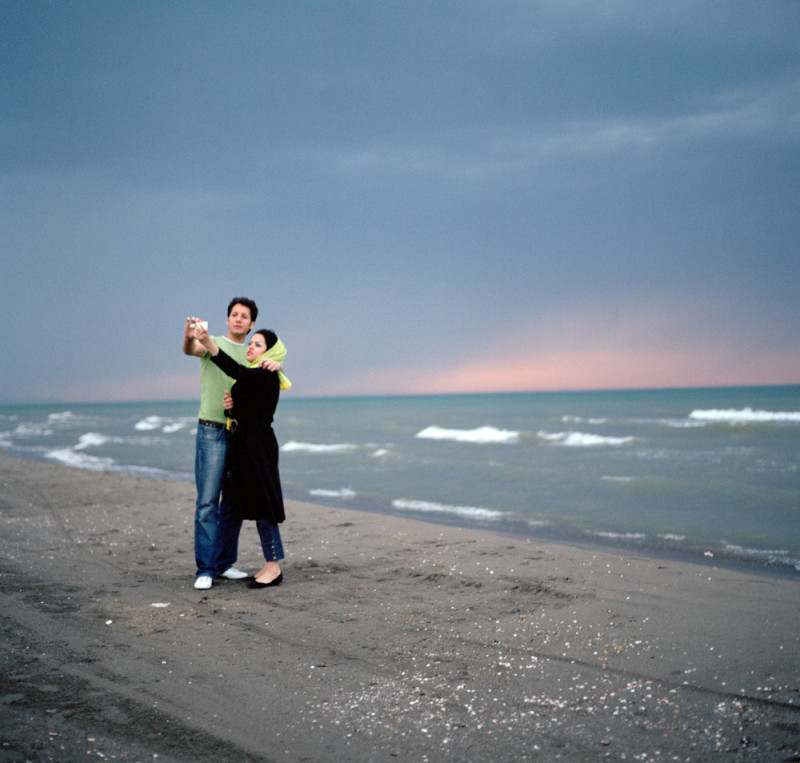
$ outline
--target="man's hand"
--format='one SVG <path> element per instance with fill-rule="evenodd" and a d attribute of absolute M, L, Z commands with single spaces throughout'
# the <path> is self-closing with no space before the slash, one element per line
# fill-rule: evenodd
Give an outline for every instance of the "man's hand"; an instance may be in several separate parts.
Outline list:
<path fill-rule="evenodd" d="M 198 317 L 193 316 L 186 319 L 182 349 L 185 354 L 200 357 L 205 356 L 206 349 L 196 341 L 196 327 L 200 321 Z"/>
<path fill-rule="evenodd" d="M 275 372 L 282 369 L 281 364 L 273 359 L 267 358 L 262 358 L 257 366 L 260 368 L 265 368 L 271 372 Z"/>
<path fill-rule="evenodd" d="M 233 407 L 233 400 L 228 390 L 224 390 L 223 403 L 224 410 L 231 410 Z"/>

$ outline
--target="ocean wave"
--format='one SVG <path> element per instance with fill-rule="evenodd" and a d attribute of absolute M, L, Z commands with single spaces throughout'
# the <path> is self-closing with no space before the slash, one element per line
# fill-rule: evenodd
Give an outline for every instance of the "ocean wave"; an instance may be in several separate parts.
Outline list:
<path fill-rule="evenodd" d="M 634 532 L 627 532 L 621 533 L 606 531 L 595 531 L 588 534 L 612 540 L 643 540 L 647 538 L 646 533 Z"/>
<path fill-rule="evenodd" d="M 321 488 L 309 490 L 309 494 L 317 497 L 351 499 L 357 495 L 355 491 L 349 488 L 344 488 L 336 490 L 332 489 L 324 489 Z"/>
<path fill-rule="evenodd" d="M 348 452 L 354 450 L 355 446 L 351 444 L 342 443 L 338 444 L 330 444 L 310 443 L 290 441 L 281 446 L 281 451 L 286 452 L 330 453 Z"/>
<path fill-rule="evenodd" d="M 42 457 L 68 467 L 94 471 L 110 472 L 166 480 L 193 481 L 195 474 L 188 472 L 175 472 L 151 466 L 120 464 L 110 457 L 99 457 L 76 451 L 75 448 L 60 448 L 42 452 Z"/>
<path fill-rule="evenodd" d="M 48 414 L 47 418 L 49 422 L 56 423 L 62 423 L 71 421 L 77 418 L 73 412 L 69 411 L 65 411 L 61 412 Z"/>
<path fill-rule="evenodd" d="M 777 561 L 780 557 L 785 557 L 790 553 L 788 549 L 761 549 L 749 548 L 734 544 L 723 542 L 723 548 L 725 552 L 732 553 L 738 556 L 744 556 L 758 558 L 764 558 L 768 560 Z"/>
<path fill-rule="evenodd" d="M 392 501 L 393 508 L 429 513 L 437 513 L 452 514 L 466 518 L 473 519 L 482 519 L 486 520 L 497 519 L 503 517 L 505 513 L 499 511 L 480 507 L 447 505 L 438 503 L 418 500 L 402 499 L 397 499 Z"/>
<path fill-rule="evenodd" d="M 551 433 L 540 431 L 536 435 L 541 439 L 567 447 L 580 447 L 619 446 L 628 444 L 634 441 L 635 437 L 631 436 L 616 437 L 597 435 L 597 434 L 577 432 L 565 432 Z"/>
<path fill-rule="evenodd" d="M 113 445 L 130 446 L 138 448 L 143 447 L 147 448 L 160 446 L 170 441 L 163 438 L 149 436 L 123 437 L 107 435 L 95 432 L 88 432 L 78 436 L 78 443 L 72 448 L 76 451 L 102 447 L 106 445 Z"/>
<path fill-rule="evenodd" d="M 113 458 L 92 456 L 84 453 L 79 453 L 69 447 L 47 451 L 45 457 L 52 460 L 67 466 L 84 469 L 99 471 L 104 471 L 109 470 L 114 464 Z"/>
<path fill-rule="evenodd" d="M 89 447 L 99 447 L 112 441 L 111 437 L 97 433 L 89 432 L 80 436 L 78 443 L 74 448 L 74 450 L 83 450 Z"/>
<path fill-rule="evenodd" d="M 800 423 L 800 412 L 775 412 L 763 410 L 755 410 L 749 407 L 742 409 L 699 409 L 692 411 L 689 415 L 690 419 L 709 422 L 748 423 L 783 422 Z"/>
<path fill-rule="evenodd" d="M 138 431 L 150 431 L 158 428 L 163 425 L 161 417 L 152 415 L 154 416 L 149 416 L 137 422 L 133 427 Z"/>
<path fill-rule="evenodd" d="M 546 527 L 550 525 L 549 521 L 538 519 L 529 519 L 525 521 L 526 525 L 530 527 Z"/>
<path fill-rule="evenodd" d="M 449 429 L 437 426 L 430 426 L 417 433 L 415 437 L 423 439 L 446 440 L 481 444 L 518 442 L 519 432 L 511 430 L 502 430 L 489 426 L 484 426 L 469 430 Z"/>
<path fill-rule="evenodd" d="M 20 437 L 31 437 L 50 436 L 54 434 L 54 430 L 45 423 L 28 422 L 18 425 L 13 431 L 13 435 Z"/>
<path fill-rule="evenodd" d="M 164 417 L 152 415 L 140 420 L 133 427 L 138 431 L 151 431 L 159 429 L 166 433 L 173 433 L 181 430 L 187 428 L 190 420 L 185 418 Z"/>
<path fill-rule="evenodd" d="M 722 541 L 721 546 L 718 551 L 720 555 L 757 562 L 761 564 L 783 568 L 790 567 L 800 572 L 800 559 L 787 549 L 751 548 Z"/>
<path fill-rule="evenodd" d="M 561 421 L 565 423 L 587 423 L 595 425 L 600 424 L 605 424 L 608 420 L 605 418 L 586 418 L 578 416 L 572 416 L 566 415 L 561 417 Z"/>

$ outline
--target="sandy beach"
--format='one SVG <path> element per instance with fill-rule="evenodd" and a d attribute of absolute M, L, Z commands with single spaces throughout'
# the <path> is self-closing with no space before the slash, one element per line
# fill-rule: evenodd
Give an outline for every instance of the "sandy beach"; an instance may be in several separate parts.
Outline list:
<path fill-rule="evenodd" d="M 697 565 L 628 557 L 290 501 L 282 530 L 287 551 L 283 586 L 256 592 L 237 582 L 218 581 L 210 591 L 193 590 L 193 485 L 71 469 L 0 454 L 0 611 L 2 655 L 0 761 L 113 759 L 127 761 L 365 761 L 619 759 L 703 760 L 720 753 L 730 760 L 800 760 L 800 583 Z M 254 524 L 244 523 L 238 566 L 252 573 L 262 565 Z"/>

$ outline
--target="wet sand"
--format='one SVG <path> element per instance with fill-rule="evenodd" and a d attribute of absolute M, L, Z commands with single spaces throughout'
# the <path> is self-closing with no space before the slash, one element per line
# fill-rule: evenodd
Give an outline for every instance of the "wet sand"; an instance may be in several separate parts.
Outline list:
<path fill-rule="evenodd" d="M 0 606 L 2 685 L 0 692 L 0 761 L 112 759 L 127 761 L 354 761 L 670 759 L 704 760 L 723 752 L 730 760 L 796 760 L 800 758 L 800 583 L 696 565 L 622 556 L 290 501 L 282 531 L 287 552 L 283 586 L 254 592 L 239 582 L 218 581 L 209 592 L 193 590 L 193 485 L 71 469 L 0 454 Z M 252 573 L 262 565 L 254 523 L 244 523 L 237 566 Z"/>

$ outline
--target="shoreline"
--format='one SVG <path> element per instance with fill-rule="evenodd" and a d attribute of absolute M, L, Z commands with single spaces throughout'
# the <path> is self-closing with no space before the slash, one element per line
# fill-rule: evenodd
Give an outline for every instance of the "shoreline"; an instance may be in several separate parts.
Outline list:
<path fill-rule="evenodd" d="M 540 526 L 521 520 L 498 520 L 488 523 L 447 515 L 434 516 L 399 510 L 389 510 L 376 506 L 348 506 L 341 503 L 332 503 L 331 508 L 425 523 L 444 528 L 455 528 L 511 538 L 605 553 L 646 557 L 657 561 L 693 564 L 703 567 L 720 567 L 741 573 L 800 582 L 800 569 L 797 564 L 779 564 L 759 558 L 760 551 L 738 556 L 722 552 L 700 551 L 699 547 L 694 549 L 641 544 L 623 537 L 603 539 L 595 536 L 583 534 L 568 535 L 544 524 Z M 144 469 L 145 474 L 137 474 L 134 467 L 127 466 L 110 470 L 106 473 L 193 485 L 193 478 L 166 473 L 156 476 L 147 473 L 150 469 Z M 94 473 L 99 470 L 59 463 L 42 456 L 29 456 L 2 449 L 9 457 Z M 300 496 L 289 498 L 291 491 L 285 491 L 285 497 L 289 500 L 323 506 Z"/>
<path fill-rule="evenodd" d="M 769 563 L 746 557 L 727 556 L 716 552 L 706 556 L 695 550 L 637 545 L 635 541 L 622 541 L 614 542 L 590 536 L 570 537 L 563 533 L 551 532 L 547 534 L 537 530 L 524 522 L 499 521 L 493 524 L 454 519 L 447 521 L 400 511 L 384 511 L 373 509 L 337 506 L 343 510 L 392 517 L 402 520 L 421 522 L 442 528 L 454 528 L 507 538 L 612 555 L 637 557 L 663 562 L 672 562 L 710 568 L 720 568 L 743 574 L 800 582 L 800 570 L 797 566 Z M 506 529 L 509 525 L 517 526 L 516 530 Z"/>
<path fill-rule="evenodd" d="M 252 591 L 232 581 L 216 582 L 210 591 L 195 591 L 192 547 L 194 492 L 192 484 L 70 468 L 0 453 L 0 581 L 4 700 L 0 750 L 21 760 L 65 760 L 92 754 L 124 760 L 188 761 L 211 756 L 220 761 L 550 759 L 652 756 L 694 761 L 725 751 L 741 760 L 789 759 L 800 754 L 800 586 L 797 582 L 710 566 L 620 554 L 291 500 L 287 501 L 285 583 L 267 591 Z M 253 523 L 244 523 L 237 566 L 251 572 L 262 564 Z"/>

